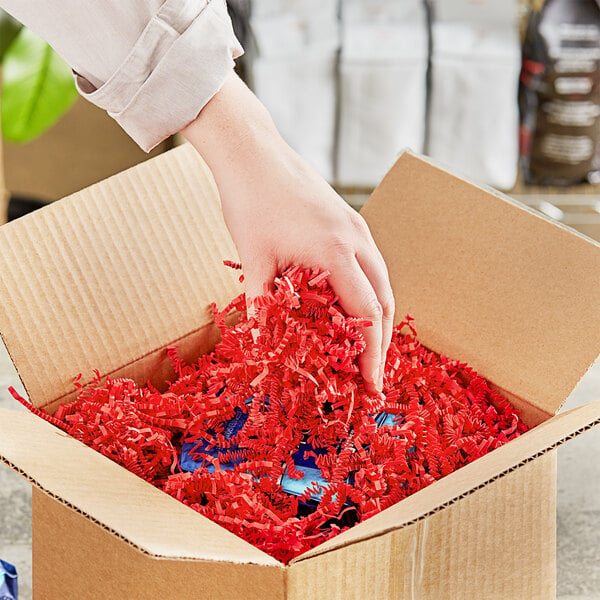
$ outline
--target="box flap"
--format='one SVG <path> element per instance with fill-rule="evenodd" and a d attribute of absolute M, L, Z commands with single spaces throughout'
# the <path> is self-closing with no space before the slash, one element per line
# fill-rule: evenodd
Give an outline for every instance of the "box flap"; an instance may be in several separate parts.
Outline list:
<path fill-rule="evenodd" d="M 223 259 L 236 260 L 237 253 L 222 218 L 217 190 L 209 170 L 195 150 L 186 144 L 0 228 L 0 331 L 32 402 L 39 407 L 56 408 L 57 400 L 73 391 L 73 377 L 81 372 L 87 382 L 97 368 L 102 376 L 118 372 L 123 367 L 170 344 L 178 344 L 213 321 L 208 307 L 213 300 L 222 307 L 242 290 L 238 272 L 223 267 Z M 142 383 L 152 376 L 148 368 L 135 369 L 135 377 Z"/>
<path fill-rule="evenodd" d="M 443 509 L 506 474 L 544 454 L 587 430 L 600 424 L 600 400 L 563 413 L 548 420 L 508 443 L 434 483 L 387 509 L 296 558 L 293 563 L 351 544 L 411 525 Z"/>
<path fill-rule="evenodd" d="M 407 313 L 413 313 L 420 341 L 432 349 L 470 364 L 502 389 L 533 404 L 550 415 L 556 412 L 600 352 L 600 245 L 531 211 L 519 203 L 473 185 L 409 153 L 404 153 L 366 203 L 362 212 L 387 263 L 395 295 L 397 321 Z"/>
<path fill-rule="evenodd" d="M 59 501 L 69 506 L 140 550 L 157 557 L 199 559 L 277 566 L 281 563 L 183 504 L 40 418 L 28 412 L 0 409 L 0 460 L 24 476 L 35 485 Z"/>

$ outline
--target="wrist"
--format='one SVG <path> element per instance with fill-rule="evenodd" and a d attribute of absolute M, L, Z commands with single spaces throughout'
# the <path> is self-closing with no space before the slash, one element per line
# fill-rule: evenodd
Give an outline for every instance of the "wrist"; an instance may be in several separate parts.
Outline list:
<path fill-rule="evenodd" d="M 221 167 L 231 168 L 231 161 L 235 160 L 251 158 L 263 148 L 276 148 L 285 143 L 278 132 L 268 112 L 264 106 L 239 78 L 236 74 L 232 73 L 219 91 L 205 106 L 196 119 L 181 131 L 185 138 L 197 149 L 214 173 Z"/>

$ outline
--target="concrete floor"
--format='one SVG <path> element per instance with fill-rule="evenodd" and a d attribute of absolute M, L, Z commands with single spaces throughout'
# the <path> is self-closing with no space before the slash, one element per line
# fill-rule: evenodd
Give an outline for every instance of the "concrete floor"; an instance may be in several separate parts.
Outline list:
<path fill-rule="evenodd" d="M 600 426 L 559 449 L 558 503 L 557 527 L 558 531 L 558 600 L 600 600 Z M 29 485 L 6 467 L 0 465 L 0 558 L 15 564 L 19 572 L 20 590 L 20 600 L 31 600 L 31 494 Z M 600 398 L 600 361 L 598 361 L 569 398 L 563 410 Z M 21 408 L 6 391 L 9 385 L 20 385 L 4 346 L 0 345 L 0 407 Z"/>
<path fill-rule="evenodd" d="M 19 600 L 31 600 L 32 595 L 31 580 L 32 569 L 31 562 L 31 485 L 6 466 L 0 464 L 0 558 L 17 566 L 19 581 Z M 4 346 L 0 340 L 0 407 L 24 410 L 10 395 L 6 389 L 10 386 L 16 387 L 24 395 L 24 391 Z"/>

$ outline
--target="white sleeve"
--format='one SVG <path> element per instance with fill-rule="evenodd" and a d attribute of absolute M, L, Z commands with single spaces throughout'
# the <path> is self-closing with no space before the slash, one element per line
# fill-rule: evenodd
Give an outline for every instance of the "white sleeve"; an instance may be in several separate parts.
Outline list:
<path fill-rule="evenodd" d="M 223 84 L 233 69 L 233 60 L 244 52 L 234 34 L 224 0 L 0 0 L 0 6 L 50 43 L 73 68 L 79 93 L 95 104 L 105 109 L 144 150 L 148 151 L 164 139 L 189 124 Z"/>

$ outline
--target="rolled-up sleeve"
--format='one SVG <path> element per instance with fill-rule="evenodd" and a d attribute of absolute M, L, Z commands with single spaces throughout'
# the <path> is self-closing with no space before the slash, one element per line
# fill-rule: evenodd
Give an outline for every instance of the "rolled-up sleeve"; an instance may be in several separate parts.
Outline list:
<path fill-rule="evenodd" d="M 106 110 L 143 149 L 148 151 L 171 134 L 178 131 L 195 119 L 203 107 L 221 87 L 233 69 L 234 61 L 243 51 L 234 34 L 224 0 L 87 0 L 0 0 L 0 5 L 49 42 L 73 68 L 78 89 L 82 96 Z"/>

